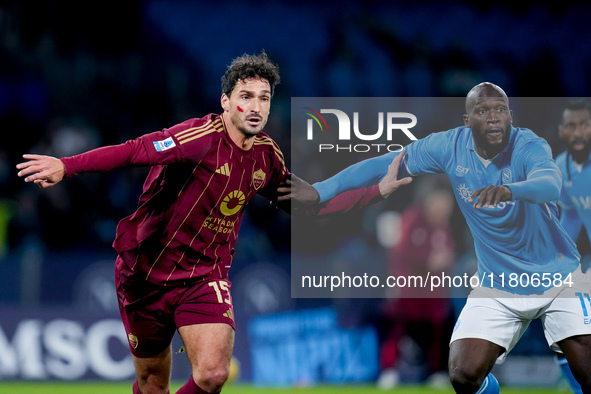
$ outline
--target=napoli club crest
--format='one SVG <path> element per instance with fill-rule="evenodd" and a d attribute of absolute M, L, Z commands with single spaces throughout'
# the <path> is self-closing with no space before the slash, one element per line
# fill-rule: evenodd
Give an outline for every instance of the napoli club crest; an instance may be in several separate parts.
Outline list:
<path fill-rule="evenodd" d="M 264 184 L 266 177 L 266 176 L 265 172 L 261 169 L 260 169 L 253 173 L 253 185 L 256 190 L 257 190 Z"/>
<path fill-rule="evenodd" d="M 508 168 L 504 168 L 501 173 L 502 180 L 502 184 L 512 183 L 512 174 L 510 169 Z"/>

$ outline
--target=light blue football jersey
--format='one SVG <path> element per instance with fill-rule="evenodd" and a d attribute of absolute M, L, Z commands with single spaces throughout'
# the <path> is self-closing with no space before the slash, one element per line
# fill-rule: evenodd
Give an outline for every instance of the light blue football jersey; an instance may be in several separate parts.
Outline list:
<path fill-rule="evenodd" d="M 526 180 L 533 175 L 550 171 L 554 177 L 559 177 L 560 172 L 552 157 L 550 148 L 546 141 L 527 129 L 512 127 L 508 146 L 487 164 L 476 153 L 471 129 L 463 126 L 444 132 L 434 133 L 405 147 L 406 153 L 403 163 L 407 172 L 413 176 L 428 173 L 446 173 L 451 182 L 459 207 L 463 213 L 474 239 L 479 274 L 482 286 L 497 288 L 517 294 L 530 294 L 539 293 L 550 287 L 536 281 L 532 283 L 531 278 L 559 278 L 563 280 L 578 267 L 580 258 L 575 244 L 559 222 L 556 201 L 537 203 L 526 202 L 522 198 L 500 203 L 497 207 L 476 209 L 469 200 L 473 191 L 491 185 L 507 185 Z M 313 185 L 324 201 L 347 189 L 363 187 L 376 182 L 384 176 L 395 154 L 388 154 L 358 163 L 327 180 Z M 508 282 L 510 277 L 517 277 L 521 282 Z M 529 194 L 535 197 L 536 191 L 529 190 Z"/>
<path fill-rule="evenodd" d="M 556 162 L 562 174 L 563 181 L 559 204 L 562 210 L 560 221 L 563 226 L 573 240 L 577 240 L 583 224 L 587 230 L 587 234 L 591 242 L 591 154 L 587 161 L 579 166 L 566 151 L 556 157 Z"/>

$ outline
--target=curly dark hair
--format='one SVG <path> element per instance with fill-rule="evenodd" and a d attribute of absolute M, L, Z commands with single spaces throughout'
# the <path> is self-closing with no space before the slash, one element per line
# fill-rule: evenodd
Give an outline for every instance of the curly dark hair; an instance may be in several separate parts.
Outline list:
<path fill-rule="evenodd" d="M 235 86 L 238 81 L 248 78 L 260 77 L 268 81 L 271 89 L 271 95 L 273 95 L 276 86 L 280 81 L 279 69 L 277 65 L 271 62 L 267 54 L 263 52 L 258 55 L 251 55 L 245 54 L 240 57 L 234 59 L 223 76 L 221 80 L 222 93 L 224 93 L 229 97 Z"/>

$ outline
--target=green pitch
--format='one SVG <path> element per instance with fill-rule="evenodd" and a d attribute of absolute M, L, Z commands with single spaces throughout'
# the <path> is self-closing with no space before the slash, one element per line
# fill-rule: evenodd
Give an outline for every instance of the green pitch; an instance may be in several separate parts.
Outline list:
<path fill-rule="evenodd" d="M 441 390 L 418 386 L 402 386 L 392 390 L 380 390 L 371 385 L 365 386 L 348 385 L 338 386 L 322 386 L 307 388 L 261 388 L 245 385 L 229 385 L 223 389 L 223 394 L 250 394 L 254 393 L 271 394 L 375 394 L 379 393 L 412 394 L 453 394 L 453 389 Z M 131 394 L 131 383 L 86 383 L 38 382 L 34 383 L 12 382 L 0 382 L 0 393 L 5 394 L 102 394 L 106 393 L 113 394 Z M 563 390 L 511 388 L 501 387 L 501 394 L 562 394 L 571 392 L 565 389 Z M 173 394 L 183 383 L 172 384 L 171 391 Z"/>

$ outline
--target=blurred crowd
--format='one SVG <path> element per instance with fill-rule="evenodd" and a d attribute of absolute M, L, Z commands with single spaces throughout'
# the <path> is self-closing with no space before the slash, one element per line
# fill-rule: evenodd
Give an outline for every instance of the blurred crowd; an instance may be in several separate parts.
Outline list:
<path fill-rule="evenodd" d="M 410 5 L 376 1 L 352 2 L 258 1 L 256 14 L 247 2 L 140 1 L 80 3 L 52 0 L 43 2 L 9 1 L 0 3 L 0 121 L 4 130 L 0 151 L 0 262 L 12 254 L 25 252 L 27 245 L 43 244 L 45 250 L 86 249 L 109 250 L 118 220 L 134 211 L 146 170 L 141 168 L 80 176 L 43 191 L 18 179 L 14 167 L 24 152 L 68 156 L 106 144 L 115 144 L 193 117 L 219 111 L 219 79 L 233 56 L 265 50 L 280 65 L 283 80 L 276 94 L 267 131 L 281 145 L 288 163 L 296 152 L 290 151 L 290 97 L 341 96 L 401 96 L 430 97 L 463 96 L 476 83 L 486 79 L 501 85 L 510 96 L 584 96 L 590 89 L 591 52 L 585 41 L 589 5 L 584 3 L 515 6 L 512 10 L 501 6 L 475 6 L 463 1 L 432 2 Z M 279 256 L 289 256 L 289 216 L 277 213 L 262 199 L 255 199 L 243 223 L 237 256 L 245 264 L 255 261 L 274 261 Z M 394 209 L 407 208 L 399 203 Z"/>
<path fill-rule="evenodd" d="M 9 0 L 0 2 L 0 123 L 4 133 L 0 149 L 0 302 L 42 303 L 41 272 L 56 272 L 73 262 L 57 263 L 45 256 L 62 251 L 113 253 L 111 245 L 118 220 L 134 212 L 147 169 L 137 168 L 79 176 L 44 191 L 17 178 L 15 168 L 24 152 L 66 157 L 104 145 L 121 143 L 140 135 L 171 126 L 186 119 L 220 111 L 220 78 L 233 57 L 265 50 L 280 67 L 283 81 L 277 90 L 266 132 L 280 144 L 288 164 L 306 155 L 290 142 L 290 97 L 463 97 L 473 85 L 486 79 L 503 87 L 510 97 L 551 96 L 587 96 L 591 90 L 591 51 L 588 47 L 590 5 L 586 1 L 512 5 L 474 5 L 468 1 L 399 3 L 374 0 L 345 2 L 327 1 L 259 1 L 255 4 L 234 0 L 213 2 L 173 0 L 78 2 L 55 0 L 39 2 Z M 450 205 L 449 190 L 440 189 L 437 215 L 424 211 L 421 187 L 415 181 L 384 207 L 399 212 L 404 236 L 388 248 L 378 241 L 376 230 L 368 230 L 367 222 L 375 222 L 376 213 L 373 209 L 322 225 L 308 236 L 323 236 L 326 248 L 338 247 L 338 239 L 363 236 L 363 240 L 347 244 L 343 253 L 367 259 L 368 252 L 387 257 L 392 271 L 415 269 L 422 262 L 433 270 L 451 270 L 470 254 L 470 243 L 462 220 Z M 372 321 L 378 329 L 383 348 L 380 368 L 413 375 L 407 343 L 415 343 L 430 361 L 427 371 L 417 372 L 419 379 L 444 370 L 447 338 L 454 306 L 449 300 L 412 300 L 406 301 L 386 300 L 382 303 L 354 300 L 331 300 L 335 305 L 350 308 L 349 324 Z M 242 224 L 232 276 L 253 263 L 270 262 L 290 272 L 290 218 L 260 198 L 252 201 Z M 549 141 L 556 155 L 561 149 L 552 124 L 546 129 L 534 130 Z M 312 168 L 302 177 L 316 181 L 330 175 L 328 168 Z M 298 305 L 322 304 L 327 300 L 298 300 Z M 408 342 L 408 332 L 418 334 Z"/>

